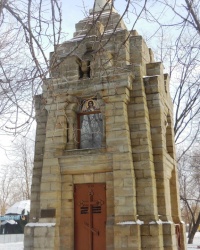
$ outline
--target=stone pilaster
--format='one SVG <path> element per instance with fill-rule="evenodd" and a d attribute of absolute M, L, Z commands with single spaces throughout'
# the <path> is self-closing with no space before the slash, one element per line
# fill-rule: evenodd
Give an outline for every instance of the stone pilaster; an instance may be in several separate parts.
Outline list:
<path fill-rule="evenodd" d="M 130 133 L 128 121 L 127 104 L 129 101 L 129 90 L 125 88 L 118 89 L 121 95 L 104 96 L 103 99 L 106 104 L 105 111 L 106 133 L 106 144 L 107 150 L 113 154 L 113 175 L 114 197 L 114 202 L 115 206 L 114 211 L 115 224 L 114 229 L 114 249 L 139 249 L 140 243 L 139 241 L 136 241 L 136 237 L 139 233 L 139 229 L 138 225 L 131 225 L 129 224 L 136 221 L 136 202 L 135 183 L 135 179 L 132 155 L 131 150 Z M 130 232 L 135 230 L 137 232 L 135 236 Z M 123 222 L 128 222 L 128 224 L 123 224 Z"/>

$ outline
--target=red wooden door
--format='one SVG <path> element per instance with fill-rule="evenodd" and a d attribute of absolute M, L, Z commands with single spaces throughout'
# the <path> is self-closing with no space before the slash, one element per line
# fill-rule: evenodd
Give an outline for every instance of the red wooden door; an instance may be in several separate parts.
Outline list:
<path fill-rule="evenodd" d="M 74 209 L 75 209 L 74 213 L 75 219 L 74 218 L 75 224 L 75 250 L 106 250 L 106 233 L 105 229 L 106 223 L 106 188 L 105 184 L 94 183 L 96 184 L 78 184 L 74 186 Z"/>

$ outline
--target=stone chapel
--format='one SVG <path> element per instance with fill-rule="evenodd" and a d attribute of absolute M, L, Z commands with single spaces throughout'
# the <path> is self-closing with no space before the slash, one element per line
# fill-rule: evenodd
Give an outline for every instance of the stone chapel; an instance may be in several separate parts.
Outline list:
<path fill-rule="evenodd" d="M 50 54 L 51 70 L 49 79 L 44 81 L 42 94 L 35 97 L 36 115 L 37 126 L 33 175 L 32 181 L 30 222 L 25 226 L 25 235 L 24 250 L 31 250 L 181 250 L 186 250 L 184 226 L 181 221 L 173 127 L 173 107 L 169 90 L 169 76 L 163 73 L 163 66 L 161 62 L 155 62 L 153 54 L 141 36 L 134 30 L 128 31 L 121 17 L 114 8 L 112 1 L 102 0 L 96 0 L 90 15 L 77 23 L 73 38 L 56 46 L 55 51 Z"/>

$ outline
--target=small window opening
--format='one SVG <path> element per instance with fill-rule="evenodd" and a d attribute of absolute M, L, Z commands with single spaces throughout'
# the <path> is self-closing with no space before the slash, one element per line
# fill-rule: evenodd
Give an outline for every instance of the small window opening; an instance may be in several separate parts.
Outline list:
<path fill-rule="evenodd" d="M 79 64 L 79 79 L 86 78 L 90 78 L 90 61 L 86 60 L 88 61 L 82 61 L 80 60 L 78 64 Z"/>

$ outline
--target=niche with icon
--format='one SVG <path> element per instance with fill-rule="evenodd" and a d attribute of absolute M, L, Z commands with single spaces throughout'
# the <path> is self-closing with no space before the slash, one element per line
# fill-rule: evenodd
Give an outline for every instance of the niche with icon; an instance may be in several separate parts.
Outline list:
<path fill-rule="evenodd" d="M 78 137 L 79 147 L 80 149 L 93 148 L 98 148 L 102 147 L 103 131 L 103 117 L 98 103 L 96 99 L 86 99 L 88 100 L 83 100 L 81 103 L 80 111 L 78 115 Z"/>

